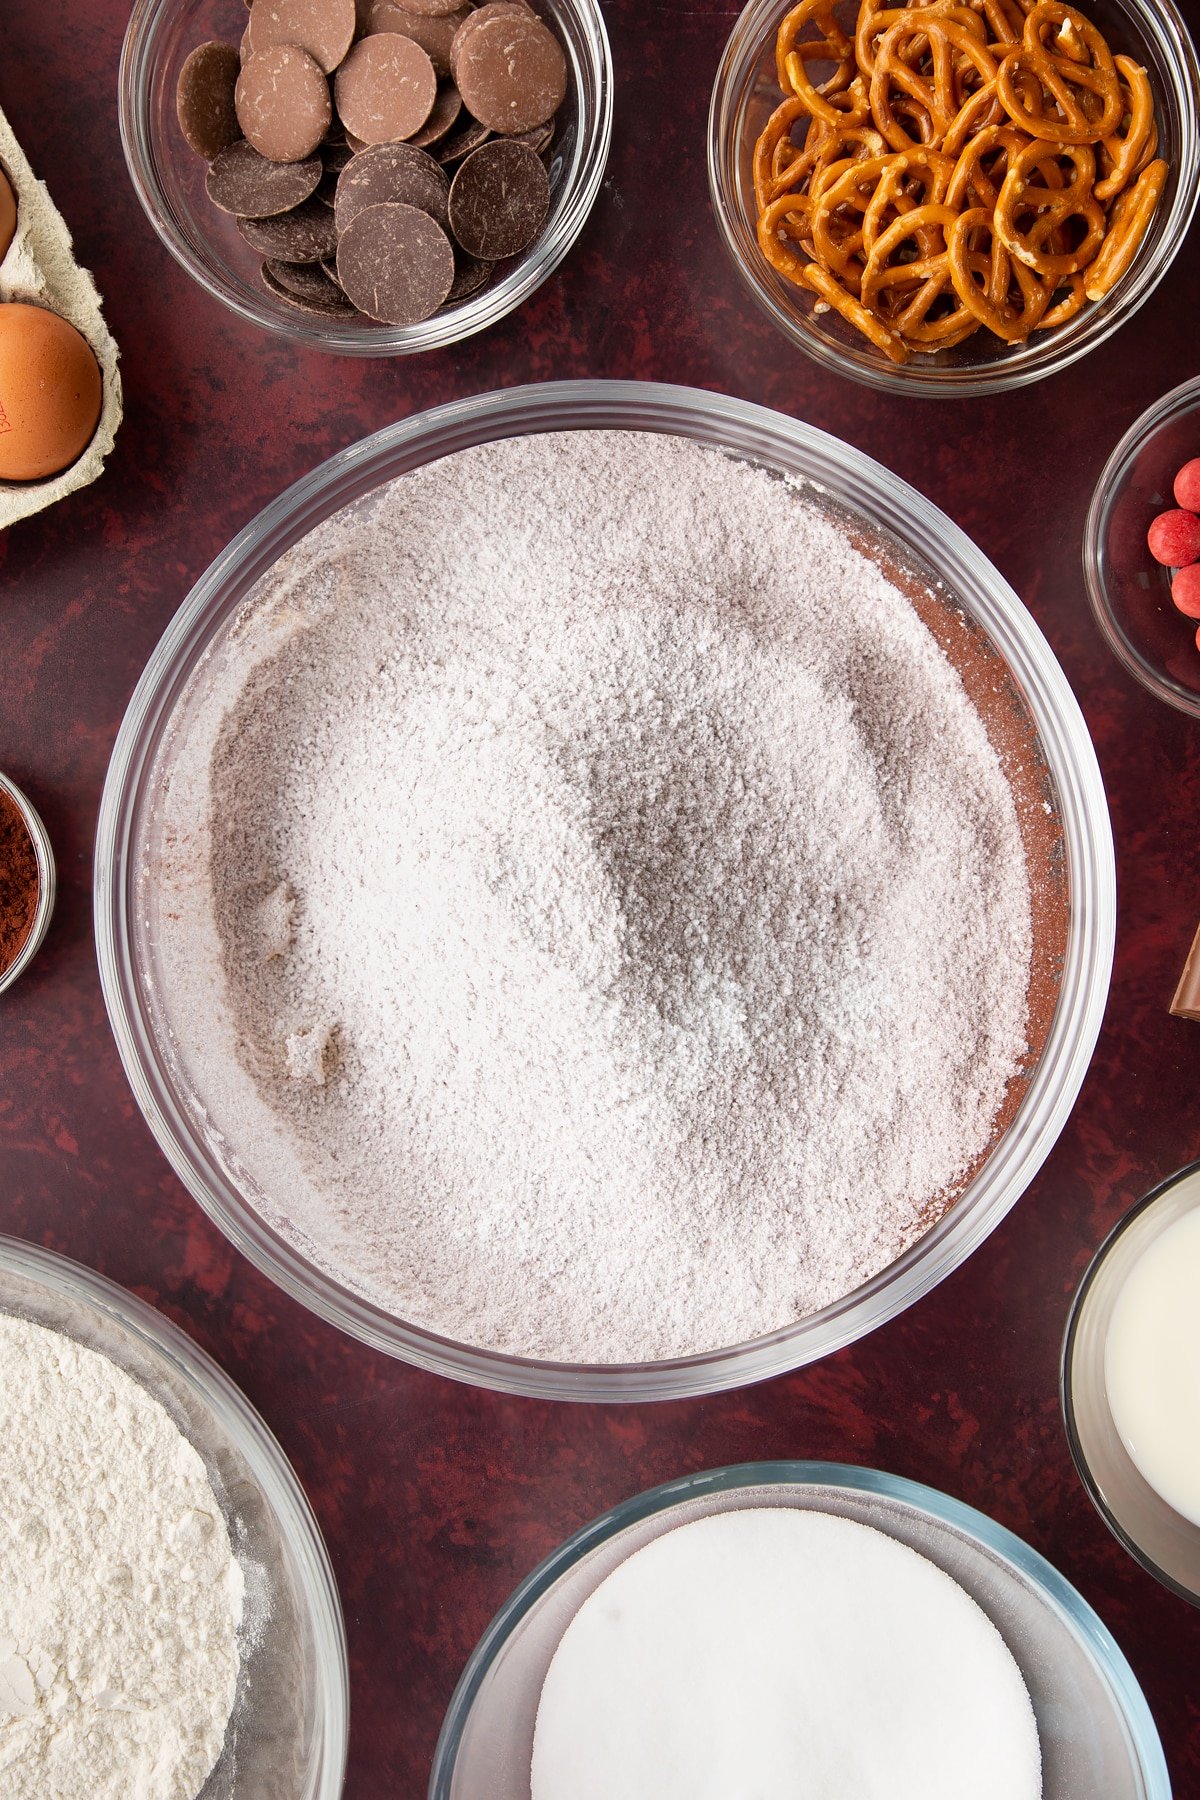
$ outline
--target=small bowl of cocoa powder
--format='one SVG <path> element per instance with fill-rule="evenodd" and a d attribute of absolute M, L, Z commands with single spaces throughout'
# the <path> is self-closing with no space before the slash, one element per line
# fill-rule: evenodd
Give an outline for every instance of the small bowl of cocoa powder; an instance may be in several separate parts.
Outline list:
<path fill-rule="evenodd" d="M 10 987 L 33 959 L 46 934 L 55 904 L 55 867 L 50 839 L 36 810 L 17 785 L 0 772 L 0 994 Z"/>

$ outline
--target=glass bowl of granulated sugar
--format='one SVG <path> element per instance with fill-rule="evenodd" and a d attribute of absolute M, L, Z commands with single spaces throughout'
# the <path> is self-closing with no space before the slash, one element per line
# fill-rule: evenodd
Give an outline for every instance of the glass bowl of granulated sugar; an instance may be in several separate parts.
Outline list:
<path fill-rule="evenodd" d="M 694 1473 L 634 1497 L 579 1530 L 527 1576 L 490 1623 L 466 1666 L 445 1717 L 434 1760 L 428 1800 L 589 1800 L 616 1793 L 670 1800 L 698 1793 L 888 1793 L 895 1800 L 1170 1800 L 1170 1781 L 1154 1721 L 1131 1668 L 1102 1622 L 1073 1587 L 1031 1547 L 986 1516 L 936 1490 L 876 1470 L 785 1460 Z"/>
<path fill-rule="evenodd" d="M 124 1800 L 135 1791 L 203 1800 L 335 1800 L 342 1794 L 348 1739 L 349 1662 L 337 1589 L 318 1525 L 282 1448 L 232 1381 L 185 1334 L 156 1311 L 91 1270 L 40 1247 L 0 1235 L 0 1479 L 6 1530 L 0 1537 L 0 1586 L 6 1599 L 0 1641 L 0 1711 L 4 1724 L 5 1800 L 37 1800 L 49 1793 Z"/>
<path fill-rule="evenodd" d="M 450 405 L 380 432 L 298 483 L 239 536 L 192 591 L 148 664 L 115 746 L 99 823 L 95 894 L 99 959 L 110 1017 L 135 1095 L 172 1165 L 227 1236 L 289 1292 L 364 1340 L 428 1368 L 507 1391 L 595 1400 L 695 1394 L 765 1378 L 845 1345 L 911 1304 L 964 1260 L 1017 1201 L 1056 1140 L 1086 1072 L 1107 993 L 1116 903 L 1104 790 L 1080 709 L 1038 628 L 993 567 L 933 505 L 860 453 L 803 424 L 722 396 L 639 384 L 580 383 L 512 390 Z"/>

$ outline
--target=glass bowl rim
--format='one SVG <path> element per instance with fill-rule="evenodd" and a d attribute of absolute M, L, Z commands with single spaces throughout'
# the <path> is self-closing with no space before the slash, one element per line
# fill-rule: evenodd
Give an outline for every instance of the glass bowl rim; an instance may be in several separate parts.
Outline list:
<path fill-rule="evenodd" d="M 9 989 L 25 971 L 38 952 L 47 934 L 56 902 L 57 880 L 55 857 L 49 833 L 39 813 L 29 798 L 13 779 L 0 771 L 0 788 L 16 807 L 33 843 L 39 878 L 39 899 L 26 939 L 8 967 L 0 972 L 0 996 Z"/>
<path fill-rule="evenodd" d="M 1083 570 L 1090 609 L 1106 645 L 1129 674 L 1158 699 L 1191 717 L 1200 717 L 1200 694 L 1186 694 L 1143 657 L 1118 625 L 1111 608 L 1101 572 L 1101 545 L 1111 512 L 1134 459 L 1161 428 L 1192 409 L 1200 413 L 1200 374 L 1174 387 L 1145 409 L 1125 431 L 1106 461 L 1094 489 L 1085 520 L 1082 549 Z"/>
<path fill-rule="evenodd" d="M 867 386 L 915 397 L 971 398 L 1023 387 L 1067 368 L 1106 341 L 1138 311 L 1164 279 L 1183 244 L 1200 202 L 1200 52 L 1174 0 L 1115 0 L 1165 48 L 1169 45 L 1174 97 L 1183 115 L 1182 143 L 1177 147 L 1178 182 L 1154 255 L 1134 265 L 1114 306 L 1093 332 L 1083 328 L 1072 342 L 1041 342 L 1025 362 L 1015 358 L 976 365 L 892 364 L 878 352 L 876 360 L 852 341 L 832 348 L 805 328 L 770 292 L 763 270 L 750 266 L 734 234 L 730 216 L 742 197 L 727 180 L 726 132 L 736 73 L 742 78 L 749 48 L 782 13 L 783 0 L 746 0 L 722 51 L 713 86 L 708 116 L 706 154 L 710 200 L 720 239 L 751 298 L 789 343 L 826 369 Z"/>
<path fill-rule="evenodd" d="M 178 6 L 178 0 L 134 0 L 123 38 L 118 71 L 118 123 L 126 170 L 145 216 L 160 242 L 196 285 L 238 317 L 282 339 L 337 355 L 384 358 L 449 348 L 493 326 L 523 305 L 567 257 L 585 226 L 599 196 L 612 144 L 614 75 L 610 41 L 599 0 L 557 0 L 581 23 L 594 56 L 590 71 L 596 94 L 586 105 L 582 90 L 577 94 L 579 151 L 558 216 L 500 281 L 468 299 L 456 310 L 407 327 L 330 323 L 296 310 L 294 316 L 271 306 L 267 295 L 253 304 L 228 289 L 203 266 L 173 222 L 156 172 L 154 142 L 149 116 L 150 58 L 156 39 Z"/>
<path fill-rule="evenodd" d="M 1059 1399 L 1066 1439 L 1076 1471 L 1093 1507 L 1114 1538 L 1141 1567 L 1174 1595 L 1195 1607 L 1200 1607 L 1200 1589 L 1193 1590 L 1165 1571 L 1126 1530 L 1108 1506 L 1082 1445 L 1077 1426 L 1074 1402 L 1074 1355 L 1084 1309 L 1092 1288 L 1108 1256 L 1129 1229 L 1175 1187 L 1200 1172 L 1200 1157 L 1159 1181 L 1119 1217 L 1091 1257 L 1072 1298 L 1061 1345 L 1059 1375 Z"/>
<path fill-rule="evenodd" d="M 319 1523 L 292 1464 L 266 1421 L 219 1363 L 170 1318 L 110 1278 L 61 1252 L 0 1232 L 0 1269 L 42 1286 L 57 1297 L 107 1316 L 138 1339 L 154 1360 L 163 1363 L 196 1394 L 250 1469 L 279 1523 L 299 1577 L 298 1595 L 311 1621 L 317 1660 L 316 1691 L 319 1699 L 322 1746 L 313 1800 L 334 1800 L 343 1792 L 349 1733 L 349 1662 L 344 1620 L 337 1583 Z"/>
<path fill-rule="evenodd" d="M 97 826 L 94 885 L 97 955 L 110 1024 L 138 1105 L 177 1175 L 227 1238 L 300 1303 L 374 1347 L 450 1377 L 529 1397 L 621 1402 L 716 1392 L 786 1372 L 856 1340 L 909 1306 L 961 1263 L 1015 1205 L 1055 1142 L 1083 1080 L 1102 1020 L 1115 938 L 1115 864 L 1107 805 L 1090 735 L 1066 678 L 1034 620 L 983 552 L 930 501 L 865 454 L 805 423 L 739 399 L 698 389 L 635 382 L 572 381 L 501 390 L 447 403 L 384 428 L 338 453 L 293 484 L 235 536 L 193 586 L 155 647 L 126 710 L 111 756 Z M 744 1345 L 641 1364 L 577 1364 L 522 1357 L 464 1344 L 409 1324 L 317 1268 L 263 1221 L 235 1187 L 195 1161 L 195 1134 L 163 1077 L 157 1047 L 136 1016 L 139 986 L 126 925 L 129 843 L 138 785 L 146 774 L 146 733 L 166 716 L 184 684 L 178 672 L 187 656 L 189 676 L 212 614 L 235 578 L 247 587 L 310 527 L 360 492 L 422 462 L 495 437 L 586 426 L 680 432 L 765 462 L 772 454 L 820 460 L 818 480 L 852 476 L 871 501 L 877 526 L 894 528 L 951 586 L 960 581 L 986 608 L 984 624 L 1024 693 L 1060 792 L 1070 883 L 1070 926 L 1062 986 L 1044 1051 L 1018 1114 L 960 1200 L 901 1257 L 830 1307 Z M 739 452 L 737 433 L 755 437 L 758 448 Z"/>
<path fill-rule="evenodd" d="M 450 1800 L 455 1761 L 471 1707 L 495 1660 L 518 1625 L 559 1578 L 592 1551 L 632 1525 L 706 1493 L 775 1486 L 831 1487 L 897 1502 L 961 1533 L 1022 1573 L 1081 1638 L 1124 1721 L 1138 1764 L 1148 1783 L 1147 1800 L 1171 1800 L 1171 1787 L 1163 1750 L 1148 1704 L 1124 1653 L 1095 1611 L 1060 1571 L 1022 1538 L 974 1507 L 928 1485 L 869 1467 L 817 1460 L 779 1460 L 728 1465 L 663 1482 L 616 1505 L 575 1531 L 536 1565 L 495 1613 L 473 1650 L 448 1705 L 436 1747 L 427 1800 Z"/>

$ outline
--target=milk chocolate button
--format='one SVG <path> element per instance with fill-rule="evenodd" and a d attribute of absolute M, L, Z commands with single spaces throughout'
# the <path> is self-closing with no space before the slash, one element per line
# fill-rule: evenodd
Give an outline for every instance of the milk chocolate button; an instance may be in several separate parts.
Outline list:
<path fill-rule="evenodd" d="M 485 4 L 475 9 L 463 23 L 464 27 L 468 22 L 473 30 L 494 17 L 526 17 L 535 16 L 526 0 L 485 0 Z M 451 73 L 455 74 L 456 60 L 468 38 L 468 34 L 460 28 L 451 47 L 450 59 Z"/>
<path fill-rule="evenodd" d="M 304 309 L 327 315 L 353 317 L 355 312 L 352 304 L 320 264 L 296 264 L 267 259 L 263 264 L 262 275 L 265 284 L 283 298 Z"/>
<path fill-rule="evenodd" d="M 238 229 L 247 243 L 263 258 L 294 263 L 316 263 L 334 254 L 337 244 L 337 233 L 333 211 L 313 197 L 294 210 L 278 217 L 257 219 L 238 219 Z"/>
<path fill-rule="evenodd" d="M 355 306 L 370 317 L 392 325 L 414 325 L 431 316 L 445 302 L 455 275 L 454 251 L 444 230 L 424 212 L 405 204 L 386 204 L 368 208 L 358 215 L 339 238 L 337 253 L 338 281 Z"/>
<path fill-rule="evenodd" d="M 337 68 L 348 52 L 354 37 L 357 23 L 354 0 L 253 0 L 247 32 L 251 52 L 256 53 L 274 46 L 287 44 L 296 46 L 307 52 L 327 74 Z"/>
<path fill-rule="evenodd" d="M 339 115 L 348 133 L 369 144 L 382 144 L 407 139 L 427 122 L 437 95 L 437 79 L 430 56 L 411 38 L 395 33 L 378 33 L 363 39 L 355 46 L 335 76 L 335 94 Z"/>
<path fill-rule="evenodd" d="M 567 71 L 565 55 L 557 39 L 536 17 L 494 16 L 476 26 L 470 19 L 463 28 L 464 41 L 454 60 L 456 84 L 470 113 L 495 131 L 519 134 L 546 122 L 558 109 L 566 95 Z"/>
<path fill-rule="evenodd" d="M 371 33 L 390 32 L 411 37 L 429 55 L 439 78 L 446 78 L 450 72 L 450 50 L 458 29 L 472 13 L 468 6 L 440 16 L 421 15 L 404 10 L 396 0 L 375 0 L 369 16 Z"/>
<path fill-rule="evenodd" d="M 290 163 L 303 161 L 316 149 L 333 120 L 327 79 L 318 64 L 305 52 L 294 46 L 282 44 L 251 55 L 242 69 L 237 82 L 235 100 L 238 121 L 248 142 L 271 161 Z"/>
<path fill-rule="evenodd" d="M 485 144 L 467 157 L 456 174 L 450 191 L 449 214 L 451 228 L 458 242 L 468 254 L 491 262 L 519 254 L 532 243 L 545 221 L 549 209 L 550 193 L 548 173 L 537 154 L 530 147 L 501 138 Z"/>
<path fill-rule="evenodd" d="M 321 180 L 323 164 L 320 157 L 314 156 L 297 163 L 274 163 L 263 157 L 242 139 L 220 152 L 210 165 L 206 179 L 207 196 L 220 210 L 242 217 L 264 218 L 288 212 L 313 194 Z"/>
<path fill-rule="evenodd" d="M 445 83 L 439 89 L 434 107 L 426 123 L 408 142 L 420 148 L 435 144 L 445 137 L 453 126 L 457 123 L 462 113 L 462 100 L 452 83 Z"/>
<path fill-rule="evenodd" d="M 198 47 L 187 58 L 180 73 L 176 97 L 177 116 L 183 136 L 191 148 L 207 160 L 211 160 L 240 137 L 234 99 L 240 64 L 236 46 L 211 41 Z"/>
<path fill-rule="evenodd" d="M 423 210 L 447 230 L 450 181 L 442 168 L 428 153 L 405 142 L 372 147 L 355 156 L 339 176 L 335 202 L 335 222 L 340 235 L 353 221 L 366 208 L 389 203 L 401 203 Z"/>

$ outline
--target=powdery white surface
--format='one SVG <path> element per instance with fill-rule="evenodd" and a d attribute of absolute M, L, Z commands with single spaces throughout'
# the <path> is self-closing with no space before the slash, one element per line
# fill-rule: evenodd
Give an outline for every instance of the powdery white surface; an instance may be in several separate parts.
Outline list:
<path fill-rule="evenodd" d="M 463 1341 L 536 1356 L 605 1363 L 686 1354 L 759 1336 L 846 1294 L 910 1246 L 981 1151 L 1024 1051 L 1031 913 L 1015 804 L 979 716 L 910 602 L 812 498 L 764 472 L 679 438 L 589 431 L 496 442 L 416 470 L 314 530 L 264 578 L 234 632 L 209 656 L 164 769 L 155 914 L 164 1008 L 180 1062 L 216 1141 L 273 1223 L 329 1271 L 404 1317 Z"/>
<path fill-rule="evenodd" d="M 1038 1800 L 1043 1788 L 1037 1722 L 1019 1669 L 998 1631 L 973 1599 L 934 1563 L 871 1527 L 811 1510 L 753 1509 L 716 1515 L 676 1528 L 638 1551 L 604 1580 L 571 1620 L 547 1673 L 537 1715 L 532 1764 L 532 1800 L 901 1800 Z"/>
<path fill-rule="evenodd" d="M 159 1403 L 109 1359 L 35 1323 L 0 1316 L 0 1792 L 6 1800 L 195 1800 L 221 1752 L 235 1693 L 244 1582 L 202 1460 Z"/>

